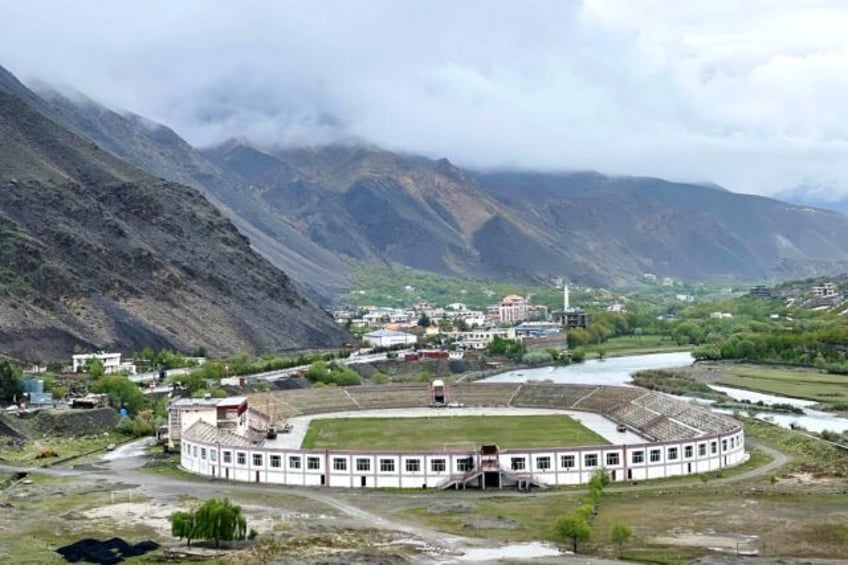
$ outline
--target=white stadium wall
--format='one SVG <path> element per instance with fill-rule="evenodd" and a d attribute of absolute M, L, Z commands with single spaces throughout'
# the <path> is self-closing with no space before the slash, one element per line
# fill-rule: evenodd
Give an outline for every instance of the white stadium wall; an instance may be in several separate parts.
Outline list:
<path fill-rule="evenodd" d="M 476 470 L 480 466 L 480 453 L 434 451 L 426 452 L 368 451 L 295 449 L 231 446 L 203 442 L 183 437 L 181 441 L 181 466 L 189 472 L 213 478 L 297 486 L 319 486 L 357 488 L 439 488 L 451 479 L 466 475 L 470 457 Z M 708 472 L 738 465 L 746 460 L 742 426 L 726 432 L 681 440 L 635 444 L 558 448 L 501 450 L 499 456 L 500 467 L 504 472 L 549 485 L 569 485 L 586 483 L 597 469 L 605 468 L 613 481 L 635 481 Z"/>

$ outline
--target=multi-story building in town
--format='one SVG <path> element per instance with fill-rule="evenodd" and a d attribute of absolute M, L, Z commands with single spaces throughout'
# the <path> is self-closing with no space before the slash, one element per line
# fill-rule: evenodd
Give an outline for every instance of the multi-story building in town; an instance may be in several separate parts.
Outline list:
<path fill-rule="evenodd" d="M 517 336 L 515 328 L 490 328 L 488 329 L 477 329 L 465 332 L 451 332 L 446 334 L 447 337 L 454 340 L 460 348 L 468 350 L 479 350 L 484 349 L 493 341 L 496 336 L 504 339 L 515 340 Z"/>
<path fill-rule="evenodd" d="M 528 302 L 526 298 L 516 295 L 508 295 L 502 299 L 498 309 L 500 323 L 517 323 L 526 320 L 528 316 Z"/>
<path fill-rule="evenodd" d="M 837 288 L 835 284 L 831 282 L 825 282 L 818 285 L 814 285 L 812 288 L 813 295 L 818 298 L 827 298 L 832 297 L 837 295 Z"/>

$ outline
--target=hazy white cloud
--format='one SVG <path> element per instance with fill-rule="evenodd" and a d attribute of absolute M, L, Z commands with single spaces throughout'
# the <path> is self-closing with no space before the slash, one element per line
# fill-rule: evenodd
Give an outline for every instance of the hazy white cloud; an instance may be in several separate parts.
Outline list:
<path fill-rule="evenodd" d="M 550 169 L 593 169 L 612 174 L 643 174 L 690 181 L 714 181 L 738 191 L 779 194 L 803 185 L 822 198 L 848 193 L 848 40 L 848 4 L 842 1 L 748 0 L 744 1 L 612 0 L 504 2 L 280 1 L 254 2 L 92 0 L 85 2 L 0 0 L 0 63 L 21 76 L 68 84 L 112 107 L 124 108 L 168 124 L 196 145 L 212 144 L 238 134 L 265 143 L 321 143 L 354 137 L 396 149 L 448 157 L 457 162 L 478 167 L 507 166 Z"/>

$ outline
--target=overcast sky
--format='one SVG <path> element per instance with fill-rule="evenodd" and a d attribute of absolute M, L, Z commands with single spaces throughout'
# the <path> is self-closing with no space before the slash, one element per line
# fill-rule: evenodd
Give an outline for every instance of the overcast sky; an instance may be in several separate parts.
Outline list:
<path fill-rule="evenodd" d="M 479 1 L 246 1 L 0 0 L 0 63 L 27 82 L 35 78 L 68 85 L 111 107 L 130 110 L 170 126 L 195 145 L 208 145 L 239 135 L 264 143 L 318 143 L 360 138 L 391 149 L 419 152 L 469 166 L 534 168 L 550 170 L 594 169 L 605 173 L 649 175 L 679 180 L 715 182 L 741 192 L 778 194 L 804 185 L 824 198 L 848 194 L 848 0 L 691 0 Z"/>

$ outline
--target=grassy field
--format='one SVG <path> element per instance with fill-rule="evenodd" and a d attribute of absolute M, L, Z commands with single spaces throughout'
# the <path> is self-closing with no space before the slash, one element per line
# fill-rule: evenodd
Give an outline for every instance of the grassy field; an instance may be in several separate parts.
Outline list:
<path fill-rule="evenodd" d="M 603 445 L 609 443 L 594 432 L 567 416 L 456 416 L 452 417 L 412 418 L 360 418 L 315 420 L 311 422 L 303 443 L 303 448 L 317 448 L 439 450 L 445 448 L 446 444 L 473 443 L 479 445 L 492 442 L 503 448 L 526 447 L 562 447 L 582 445 Z"/>
<path fill-rule="evenodd" d="M 848 403 L 848 376 L 827 374 L 807 369 L 780 368 L 751 365 L 722 365 L 720 378 L 718 384 L 779 395 L 814 400 L 824 403 Z"/>
<path fill-rule="evenodd" d="M 686 345 L 682 346 L 678 345 L 668 337 L 652 335 L 644 335 L 640 336 L 630 335 L 611 338 L 599 346 L 595 345 L 588 346 L 589 358 L 593 358 L 600 347 L 605 352 L 605 356 L 609 357 L 613 357 L 637 354 L 662 353 L 671 352 L 686 351 L 692 348 Z"/>

